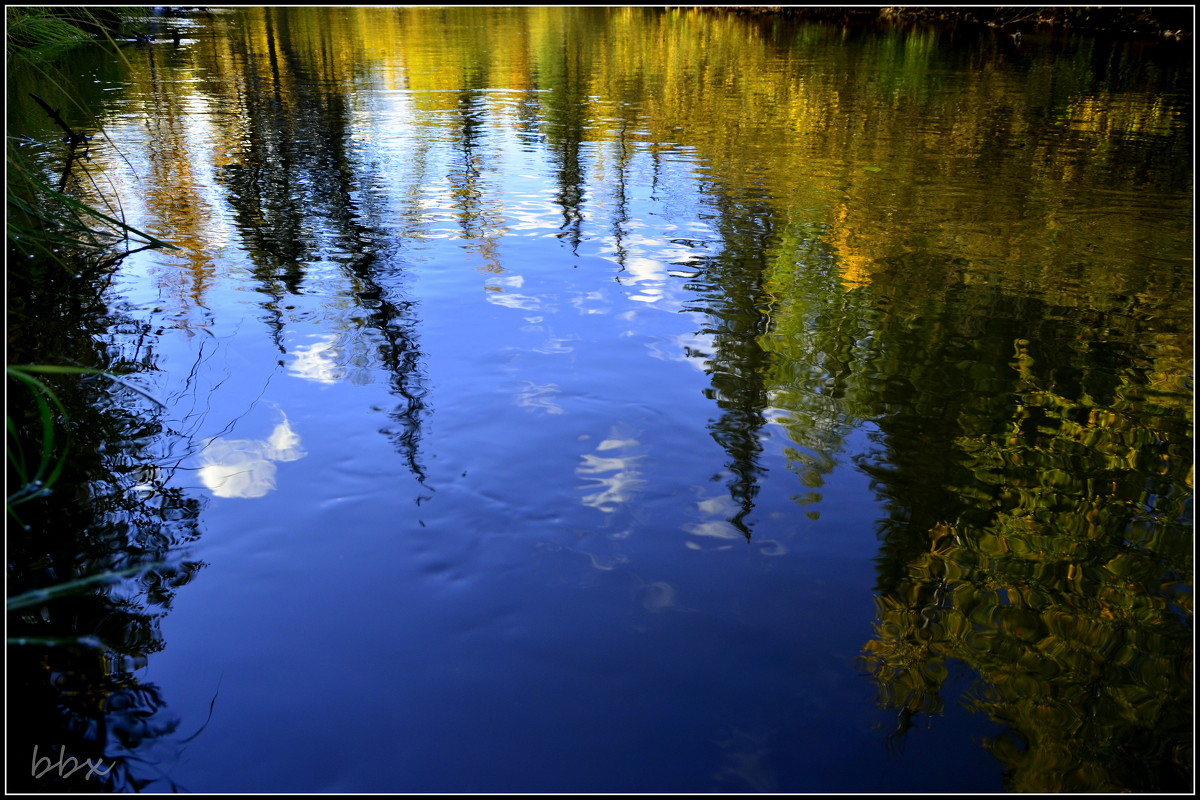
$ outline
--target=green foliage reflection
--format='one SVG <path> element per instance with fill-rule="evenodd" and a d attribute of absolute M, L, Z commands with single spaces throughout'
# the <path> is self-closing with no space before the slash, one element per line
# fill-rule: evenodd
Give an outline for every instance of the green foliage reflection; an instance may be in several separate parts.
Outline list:
<path fill-rule="evenodd" d="M 1189 514 L 1191 493 L 1190 412 L 1186 395 L 1151 393 L 1154 376 L 1133 368 L 1113 318 L 1086 325 L 1075 316 L 1028 301 L 1010 305 L 997 296 L 990 301 L 989 331 L 974 331 L 972 358 L 948 357 L 965 346 L 954 336 L 963 319 L 925 308 L 932 322 L 917 325 L 909 346 L 920 346 L 926 361 L 957 365 L 937 380 L 927 376 L 900 408 L 877 419 L 887 436 L 888 455 L 861 462 L 892 509 L 884 526 L 876 637 L 864 647 L 865 664 L 879 683 L 881 702 L 908 715 L 937 713 L 944 702 L 942 687 L 951 661 L 967 665 L 979 678 L 967 703 L 1008 728 L 987 746 L 1007 767 L 1009 788 L 1019 791 L 1177 791 L 1190 783 L 1192 566 Z M 969 291 L 950 304 L 952 311 L 980 302 L 988 295 Z"/>

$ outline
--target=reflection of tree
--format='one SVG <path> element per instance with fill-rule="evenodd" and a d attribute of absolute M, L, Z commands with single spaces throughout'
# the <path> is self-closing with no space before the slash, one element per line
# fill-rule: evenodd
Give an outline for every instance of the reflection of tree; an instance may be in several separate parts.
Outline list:
<path fill-rule="evenodd" d="M 845 266 L 826 243 L 827 229 L 808 220 L 780 225 L 776 246 L 772 249 L 767 289 L 771 298 L 771 329 L 761 338 L 761 346 L 772 356 L 766 377 L 773 406 L 783 414 L 777 421 L 786 429 L 792 444 L 783 452 L 807 492 L 793 498 L 803 506 L 818 502 L 825 477 L 835 466 L 834 456 L 843 448 L 844 439 L 856 424 L 874 414 L 872 364 L 876 359 L 869 331 L 871 313 L 864 307 L 867 295 L 860 292 L 845 292 L 840 281 Z"/>
<path fill-rule="evenodd" d="M 223 182 L 231 189 L 229 202 L 235 210 L 239 231 L 256 266 L 255 275 L 277 299 L 285 292 L 296 294 L 302 282 L 304 262 L 314 252 L 312 230 L 306 230 L 305 222 L 316 187 L 306 185 L 299 171 L 323 155 L 319 114 L 297 113 L 309 98 L 298 94 L 305 87 L 292 85 L 280 52 L 275 15 L 271 13 L 264 18 L 265 54 L 252 37 L 253 29 L 243 29 L 242 37 L 229 40 L 238 76 L 244 83 L 239 93 L 245 108 L 240 156 L 224 166 Z M 303 141 L 314 132 L 316 141 Z M 298 129 L 307 123 L 312 126 L 308 131 Z"/>
<path fill-rule="evenodd" d="M 539 75 L 539 84 L 554 87 L 543 99 L 544 127 L 550 157 L 555 166 L 558 189 L 556 200 L 563 213 L 562 236 L 576 253 L 583 238 L 582 228 L 586 168 L 581 152 L 589 119 L 588 106 L 589 92 L 587 66 L 583 61 L 583 50 L 562 40 L 547 47 L 548 52 L 542 53 Z"/>
<path fill-rule="evenodd" d="M 368 256 L 349 265 L 353 274 L 360 279 L 361 288 L 357 292 L 358 301 L 374 309 L 369 322 L 382 336 L 383 340 L 378 349 L 378 358 L 389 376 L 392 392 L 401 401 L 390 415 L 395 425 L 386 431 L 397 450 L 405 459 L 414 476 L 423 481 L 425 476 L 419 456 L 421 421 L 426 410 L 425 389 L 420 362 L 421 354 L 416 345 L 415 322 L 412 310 L 413 302 L 405 298 L 391 299 L 381 283 L 373 276 L 374 257 Z"/>
<path fill-rule="evenodd" d="M 628 142 L 630 121 L 627 115 L 622 114 L 618 129 L 614 132 L 613 149 L 613 164 L 610 176 L 606 176 L 612 193 L 611 201 L 613 205 L 611 223 L 611 234 L 614 251 L 612 256 L 623 272 L 627 267 L 628 252 L 625 243 L 630 221 L 630 213 L 629 170 L 634 150 Z"/>
<path fill-rule="evenodd" d="M 186 269 L 169 271 L 158 279 L 164 282 L 163 293 L 174 300 L 177 326 L 188 326 L 183 312 L 204 304 L 206 291 L 212 280 L 214 261 L 208 226 L 214 212 L 199 192 L 200 182 L 195 167 L 199 159 L 189 146 L 186 128 L 189 123 L 184 94 L 179 93 L 171 77 L 180 67 L 181 52 L 174 49 L 146 47 L 144 51 L 145 66 L 135 74 L 145 101 L 147 175 L 139 176 L 145 195 L 145 202 L 155 221 L 154 231 L 178 246 L 187 262 Z"/>
<path fill-rule="evenodd" d="M 1181 379 L 1191 372 L 1171 320 L 1182 319 L 1181 288 L 1169 273 L 1147 275 L 1126 289 L 1139 306 L 1092 310 L 1052 306 L 1034 296 L 962 281 L 969 272 L 961 261 L 919 252 L 896 257 L 876 256 L 872 282 L 856 291 L 843 291 L 840 267 L 820 226 L 781 225 L 768 289 L 774 298 L 771 329 L 761 341 L 775 355 L 766 372 L 771 396 L 798 451 L 804 483 L 813 489 L 856 420 L 872 420 L 877 451 L 857 459 L 888 506 L 881 528 L 877 636 L 865 648 L 865 663 L 879 683 L 881 701 L 899 713 L 891 742 L 900 742 L 918 715 L 937 713 L 945 702 L 942 686 L 957 662 L 979 676 L 970 704 L 1007 728 L 987 745 L 1008 768 L 1010 788 L 1026 791 L 1170 790 L 1186 787 L 1191 763 L 1180 749 L 1190 738 L 1189 703 L 1191 538 L 1184 524 L 1190 508 L 1190 411 Z"/>
<path fill-rule="evenodd" d="M 55 453 L 66 464 L 53 492 L 21 505 L 22 526 L 10 526 L 7 536 L 9 597 L 110 573 L 124 574 L 97 588 L 95 583 L 8 614 L 8 637 L 37 643 L 8 647 L 8 764 L 25 766 L 10 771 L 9 788 L 19 791 L 131 790 L 153 778 L 139 763 L 148 748 L 174 730 L 175 722 L 157 688 L 134 676 L 152 654 L 165 647 L 158 627 L 174 596 L 203 565 L 186 561 L 186 546 L 198 537 L 199 502 L 169 485 L 175 460 L 151 444 L 176 437 L 157 408 L 105 380 L 47 377 L 68 412 L 69 450 Z M 21 314 L 36 314 L 40 335 L 11 341 L 10 357 L 19 363 L 37 358 L 135 374 L 154 369 L 155 359 L 146 327 L 118 313 L 99 314 L 85 296 L 99 287 L 64 281 L 60 266 L 10 276 L 9 290 Z M 57 762 L 60 746 L 74 759 L 100 759 L 111 774 L 86 780 L 87 769 L 68 777 L 56 769 L 36 777 L 30 770 L 34 746 Z M 9 409 L 16 435 L 25 449 L 40 447 L 41 428 L 32 408 L 14 393 Z M 138 331 L 133 336 L 112 331 Z"/>
<path fill-rule="evenodd" d="M 1188 655 L 1190 540 L 1180 522 L 1190 503 L 1189 426 L 1179 387 L 1190 376 L 1189 276 L 1178 269 L 1182 201 L 1192 176 L 1171 157 L 1190 136 L 1190 71 L 1096 42 L 1040 45 L 1045 55 L 1013 71 L 986 32 L 969 47 L 942 47 L 935 32 L 860 32 L 773 23 L 767 32 L 740 18 L 666 10 L 358 10 L 330 15 L 309 9 L 250 10 L 226 40 L 231 56 L 210 71 L 234 83 L 222 121 L 232 156 L 220 175 L 278 330 L 284 326 L 286 295 L 303 292 L 316 253 L 335 253 L 366 326 L 382 334 L 378 354 L 399 400 L 390 434 L 418 477 L 419 422 L 425 406 L 412 303 L 393 280 L 402 244 L 384 239 L 387 199 L 372 193 L 381 182 L 351 153 L 353 86 L 400 51 L 409 70 L 401 82 L 459 136 L 461 169 L 450 175 L 463 234 L 498 269 L 482 167 L 486 75 L 530 92 L 515 114 L 526 145 L 544 132 L 558 187 L 562 237 L 576 249 L 585 238 L 586 141 L 608 140 L 621 148 L 613 229 L 621 259 L 627 129 L 655 143 L 679 142 L 710 176 L 723 250 L 699 264 L 699 307 L 710 318 L 712 394 L 722 412 L 710 429 L 728 455 L 736 523 L 746 536 L 759 483 L 764 411 L 777 408 L 794 445 L 786 454 L 813 501 L 849 430 L 870 419 L 879 455 L 860 459 L 889 510 L 881 531 L 878 637 L 867 646 L 868 663 L 903 722 L 937 709 L 952 659 L 981 676 L 974 704 L 1013 731 L 989 745 L 1010 769 L 1015 790 L 1172 788 L 1187 771 L 1173 747 L 1190 739 L 1182 714 L 1191 691 L 1179 665 Z M 156 642 L 152 623 L 113 612 L 116 636 L 141 653 Z M 155 107 L 156 133 L 177 137 L 177 108 Z M 159 180 L 191 180 L 168 165 L 175 152 L 163 146 Z M 419 195 L 424 155 L 414 152 L 410 196 Z M 185 502 L 163 494 L 167 514 L 186 519 Z M 617 97 L 637 112 L 595 113 Z M 446 49 L 422 46 L 423 36 L 449 39 Z M 28 569 L 42 557 L 32 550 L 18 554 Z M 113 547 L 129 531 L 114 522 Z"/>
<path fill-rule="evenodd" d="M 418 457 L 421 415 L 425 407 L 411 301 L 393 285 L 396 248 L 388 243 L 381 221 L 386 200 L 370 187 L 378 184 L 349 151 L 354 130 L 345 85 L 318 78 L 325 69 L 319 58 L 327 49 L 316 45 L 310 37 L 329 36 L 327 29 L 305 29 L 304 35 L 288 36 L 289 26 L 301 26 L 307 19 L 305 10 L 270 9 L 249 18 L 241 36 L 230 43 L 244 83 L 240 97 L 245 128 L 237 158 L 226 169 L 224 177 L 246 249 L 257 266 L 255 273 L 272 300 L 266 305 L 282 332 L 284 293 L 299 294 L 317 252 L 334 252 L 351 282 L 354 306 L 366 312 L 364 324 L 379 334 L 378 357 L 401 404 L 390 415 L 396 424 L 387 431 L 416 476 L 424 477 Z M 474 156 L 467 145 L 465 172 L 475 171 Z"/>
<path fill-rule="evenodd" d="M 752 531 L 746 519 L 752 511 L 763 469 L 758 462 L 762 449 L 759 433 L 765 423 L 764 412 L 770 404 L 763 378 L 769 359 L 760 342 L 769 322 L 769 299 L 765 291 L 767 247 L 774 237 L 775 222 L 768 207 L 758 197 L 734 198 L 731 193 L 715 192 L 713 201 L 719 212 L 716 224 L 723 248 L 720 254 L 691 262 L 701 273 L 693 285 L 699 291 L 705 304 L 699 309 L 707 313 L 712 326 L 701 332 L 710 337 L 713 350 L 705 367 L 712 377 L 710 394 L 724 414 L 709 426 L 713 436 L 731 458 L 727 465 L 733 475 L 726 485 L 739 509 L 729 521 L 749 540 Z"/>
<path fill-rule="evenodd" d="M 495 196 L 490 197 L 483 176 L 483 160 L 478 150 L 486 143 L 484 123 L 486 94 L 481 90 L 489 85 L 486 78 L 476 70 L 468 70 L 469 87 L 477 87 L 459 92 L 459 125 L 458 135 L 462 153 L 461 169 L 450 172 L 447 176 L 466 246 L 477 251 L 483 262 L 482 269 L 495 275 L 503 272 L 498 251 L 499 240 L 504 232 L 504 219 Z"/>
<path fill-rule="evenodd" d="M 1182 398 L 1156 405 L 1146 394 L 1149 383 L 1128 346 L 1146 336 L 1112 313 L 1090 316 L 980 287 L 958 286 L 935 302 L 911 297 L 897 302 L 876 333 L 893 363 L 905 364 L 906 383 L 886 383 L 879 426 L 887 454 L 861 460 L 890 509 L 882 531 L 877 637 L 865 647 L 866 663 L 880 683 L 881 700 L 907 716 L 938 711 L 950 661 L 962 662 L 978 673 L 978 686 L 968 702 L 1009 729 L 987 745 L 1007 767 L 1010 789 L 1025 791 L 1177 791 L 1190 781 L 1190 760 L 1178 748 L 1190 739 L 1190 683 L 1180 675 L 1190 657 L 1190 540 L 1181 524 L 1189 506 L 1189 423 Z M 891 279 L 911 285 L 923 266 L 909 259 L 902 272 L 877 275 L 876 288 L 886 289 Z"/>

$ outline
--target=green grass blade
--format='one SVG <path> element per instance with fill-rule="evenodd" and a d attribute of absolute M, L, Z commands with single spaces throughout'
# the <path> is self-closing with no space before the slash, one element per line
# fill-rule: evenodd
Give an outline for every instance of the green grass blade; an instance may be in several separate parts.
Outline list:
<path fill-rule="evenodd" d="M 84 592 L 96 587 L 137 574 L 166 566 L 166 562 L 157 562 L 115 571 L 109 571 L 62 583 L 43 589 L 32 590 L 6 600 L 6 610 L 10 612 L 39 605 L 54 599 Z"/>
<path fill-rule="evenodd" d="M 101 376 L 144 397 L 162 408 L 166 408 L 165 404 L 154 397 L 143 389 L 123 380 L 112 372 L 93 368 L 50 365 L 23 365 L 12 368 L 28 372 L 51 374 L 88 374 Z"/>

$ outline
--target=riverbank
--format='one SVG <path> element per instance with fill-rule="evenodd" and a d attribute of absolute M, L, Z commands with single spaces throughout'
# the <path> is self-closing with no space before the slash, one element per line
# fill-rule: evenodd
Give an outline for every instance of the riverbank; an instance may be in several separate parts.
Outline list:
<path fill-rule="evenodd" d="M 1001 29 L 1008 33 L 1055 32 L 1083 32 L 1139 38 L 1158 38 L 1177 41 L 1191 38 L 1194 30 L 1194 6 L 1144 7 L 818 7 L 796 6 L 757 7 L 745 6 L 712 6 L 708 10 L 743 14 L 788 16 L 792 18 L 862 24 L 876 23 L 953 24 L 978 25 Z"/>

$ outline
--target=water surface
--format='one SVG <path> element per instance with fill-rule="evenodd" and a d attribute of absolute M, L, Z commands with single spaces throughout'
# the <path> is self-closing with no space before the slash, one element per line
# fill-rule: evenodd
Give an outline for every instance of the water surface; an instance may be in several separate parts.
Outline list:
<path fill-rule="evenodd" d="M 32 301 L 9 318 L 14 361 L 63 358 L 120 371 L 159 403 L 104 381 L 83 381 L 77 486 L 54 506 L 80 532 L 49 556 L 37 541 L 13 545 L 19 588 L 142 562 L 170 563 L 42 612 L 57 633 L 104 634 L 103 668 L 55 649 L 57 684 L 21 671 L 35 689 L 9 724 L 12 764 L 38 743 L 119 765 L 108 787 L 215 792 L 925 792 L 1180 790 L 1191 782 L 1192 206 L 1191 54 L 1171 45 L 945 29 L 847 28 L 688 10 L 555 8 L 239 9 L 170 22 L 183 37 L 71 62 L 98 137 L 73 192 L 119 200 L 124 219 L 182 249 L 134 252 L 82 291 L 57 328 Z M 51 143 L 54 126 L 13 95 L 28 136 Z M 87 687 L 95 700 L 54 705 L 65 681 Z"/>

